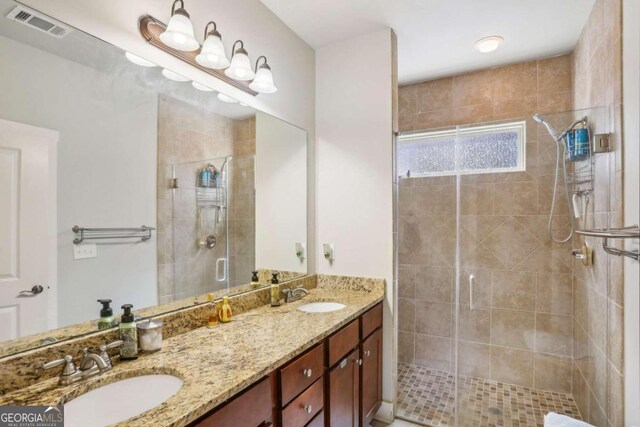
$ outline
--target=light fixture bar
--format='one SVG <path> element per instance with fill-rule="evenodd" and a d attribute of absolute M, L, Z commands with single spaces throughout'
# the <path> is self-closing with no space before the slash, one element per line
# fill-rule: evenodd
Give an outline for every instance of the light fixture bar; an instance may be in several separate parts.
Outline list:
<path fill-rule="evenodd" d="M 139 18 L 139 30 L 142 36 L 148 43 L 194 67 L 225 82 L 255 97 L 259 93 L 248 87 L 248 82 L 238 81 L 226 75 L 223 70 L 211 69 L 200 65 L 194 58 L 199 54 L 200 50 L 196 50 L 191 52 L 185 51 L 180 51 L 172 48 L 166 45 L 160 40 L 159 36 L 167 29 L 165 24 L 149 15 Z"/>

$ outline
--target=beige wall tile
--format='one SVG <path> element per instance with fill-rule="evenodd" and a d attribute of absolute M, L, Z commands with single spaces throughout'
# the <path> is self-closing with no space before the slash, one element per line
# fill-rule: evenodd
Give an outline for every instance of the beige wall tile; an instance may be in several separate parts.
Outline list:
<path fill-rule="evenodd" d="M 588 386 L 579 368 L 574 364 L 572 370 L 572 396 L 574 399 L 582 417 L 582 419 L 588 419 L 589 391 Z"/>
<path fill-rule="evenodd" d="M 418 99 L 417 103 L 419 112 L 423 112 L 446 109 L 449 109 L 453 107 L 453 78 L 443 78 L 435 80 L 420 83 L 416 85 L 411 85 L 417 88 Z"/>
<path fill-rule="evenodd" d="M 497 68 L 493 70 L 493 101 L 499 101 L 506 100 L 534 95 L 537 93 L 537 64 L 535 60 L 530 62 L 520 63 Z"/>
<path fill-rule="evenodd" d="M 491 310 L 487 308 L 475 308 L 474 310 L 470 310 L 470 306 L 465 304 L 461 304 L 459 316 L 460 339 L 463 340 L 477 343 L 490 344 L 491 340 Z"/>
<path fill-rule="evenodd" d="M 492 70 L 484 70 L 473 72 L 453 77 L 453 106 L 458 107 L 478 104 L 489 103 L 492 101 Z"/>
<path fill-rule="evenodd" d="M 538 93 L 568 91 L 572 91 L 572 71 L 571 73 L 572 60 L 571 55 L 568 54 L 539 60 L 537 62 Z"/>
<path fill-rule="evenodd" d="M 461 341 L 459 344 L 459 370 L 460 374 L 470 376 L 482 378 L 490 378 L 491 353 L 490 347 L 489 345 L 472 342 Z"/>
<path fill-rule="evenodd" d="M 400 362 L 409 363 L 414 363 L 414 356 L 415 334 L 407 332 L 399 331 L 398 334 L 398 358 Z"/>
<path fill-rule="evenodd" d="M 513 183 L 498 183 L 494 184 L 494 199 L 493 201 L 495 214 L 502 215 L 528 215 L 536 213 L 536 203 L 538 203 L 538 189 L 535 182 L 515 182 Z"/>
<path fill-rule="evenodd" d="M 428 367 L 441 370 L 450 371 L 451 367 L 451 339 L 427 335 L 417 334 L 415 336 L 415 363 Z"/>
<path fill-rule="evenodd" d="M 442 303 L 419 300 L 415 302 L 415 331 L 420 334 L 425 334 L 443 337 L 450 337 L 452 328 L 452 305 L 448 303 Z"/>
<path fill-rule="evenodd" d="M 537 273 L 537 288 L 536 311 L 548 313 L 568 315 L 573 315 L 573 289 L 572 276 L 568 274 L 561 275 L 555 274 Z"/>
<path fill-rule="evenodd" d="M 545 353 L 570 356 L 573 354 L 572 341 L 572 317 L 568 316 L 542 313 L 536 313 L 536 335 L 535 339 L 536 345 L 535 351 Z"/>
<path fill-rule="evenodd" d="M 415 299 L 439 302 L 451 303 L 453 299 L 454 277 L 454 271 L 453 267 L 441 267 L 420 266 L 416 267 L 415 290 Z"/>
<path fill-rule="evenodd" d="M 607 328 L 608 326 L 607 339 L 607 356 L 610 362 L 619 372 L 623 372 L 624 340 L 624 320 L 623 309 L 613 301 L 609 300 L 608 317 Z"/>
<path fill-rule="evenodd" d="M 513 268 L 530 254 L 535 249 L 540 246 L 540 242 L 513 218 L 509 218 L 501 225 L 484 239 L 483 242 L 487 249 L 504 265 L 509 269 Z"/>
<path fill-rule="evenodd" d="M 608 392 L 606 408 L 609 420 L 611 426 L 624 426 L 624 380 L 622 375 L 612 364 L 608 364 L 608 371 L 607 388 Z"/>
<path fill-rule="evenodd" d="M 534 353 L 531 351 L 494 346 L 491 350 L 491 379 L 497 381 L 529 387 L 533 387 L 534 380 L 532 367 L 534 363 Z"/>
<path fill-rule="evenodd" d="M 416 295 L 416 266 L 410 265 L 400 265 L 398 269 L 398 296 L 401 298 L 408 298 L 413 299 Z"/>
<path fill-rule="evenodd" d="M 568 394 L 572 393 L 572 358 L 568 357 L 535 353 L 535 365 L 534 370 L 535 374 L 534 383 L 534 388 L 542 390 L 548 390 Z"/>
<path fill-rule="evenodd" d="M 415 300 L 411 299 L 403 298 L 398 298 L 398 310 L 399 314 L 398 319 L 398 330 L 406 332 L 415 332 Z"/>
<path fill-rule="evenodd" d="M 491 343 L 494 345 L 533 350 L 535 340 L 534 336 L 535 330 L 535 314 L 531 312 L 497 309 L 493 309 L 491 319 Z"/>
<path fill-rule="evenodd" d="M 536 277 L 535 273 L 504 271 L 494 271 L 492 283 L 492 306 L 498 308 L 504 308 L 518 310 L 534 311 L 536 306 Z"/>

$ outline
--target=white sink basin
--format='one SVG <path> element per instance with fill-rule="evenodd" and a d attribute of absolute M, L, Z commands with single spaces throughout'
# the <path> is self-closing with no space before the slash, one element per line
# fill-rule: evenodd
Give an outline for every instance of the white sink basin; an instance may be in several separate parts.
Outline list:
<path fill-rule="evenodd" d="M 310 303 L 299 306 L 297 309 L 304 312 L 313 313 L 323 313 L 336 311 L 344 308 L 345 306 L 344 304 L 333 302 L 313 302 L 315 303 Z"/>
<path fill-rule="evenodd" d="M 136 416 L 161 404 L 179 391 L 183 383 L 181 379 L 172 375 L 153 374 L 134 377 L 111 383 L 86 393 L 64 404 L 65 427 L 102 427 L 123 421 Z"/>

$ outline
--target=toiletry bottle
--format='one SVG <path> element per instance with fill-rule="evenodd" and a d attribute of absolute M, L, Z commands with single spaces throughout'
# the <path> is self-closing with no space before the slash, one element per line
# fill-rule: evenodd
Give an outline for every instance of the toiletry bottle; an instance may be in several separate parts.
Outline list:
<path fill-rule="evenodd" d="M 210 171 L 208 167 L 207 167 L 200 170 L 199 175 L 199 181 L 198 183 L 199 187 L 203 187 L 206 188 L 210 186 L 210 181 L 211 177 L 210 175 Z"/>
<path fill-rule="evenodd" d="M 580 122 L 574 131 L 575 135 L 575 157 L 580 158 L 589 155 L 589 132 L 586 126 Z"/>
<path fill-rule="evenodd" d="M 218 314 L 214 301 L 214 296 L 211 292 L 207 296 L 207 300 L 210 302 L 211 306 L 210 312 L 209 313 L 207 327 L 212 328 L 218 325 Z"/>
<path fill-rule="evenodd" d="M 256 288 L 260 286 L 258 274 L 258 271 L 252 271 L 251 283 L 251 287 L 254 288 Z"/>
<path fill-rule="evenodd" d="M 136 324 L 134 320 L 134 316 L 131 310 L 133 306 L 130 304 L 125 304 L 120 307 L 124 310 L 119 327 L 120 331 L 120 339 L 124 342 L 120 347 L 120 360 L 128 360 L 137 359 L 138 355 L 138 341 Z"/>
<path fill-rule="evenodd" d="M 228 297 L 226 295 L 223 299 L 221 307 L 219 311 L 219 318 L 220 322 L 226 323 L 231 321 L 232 313 L 232 311 L 228 301 Z"/>
<path fill-rule="evenodd" d="M 566 135 L 567 151 L 571 160 L 575 160 L 576 158 L 576 137 L 575 130 L 570 130 Z"/>
<path fill-rule="evenodd" d="M 272 277 L 270 290 L 271 298 L 271 305 L 272 307 L 276 307 L 281 305 L 280 300 L 280 289 L 278 277 L 278 273 L 274 272 L 273 274 L 272 272 Z"/>
<path fill-rule="evenodd" d="M 110 307 L 111 299 L 98 299 L 97 302 L 101 303 L 103 307 L 100 311 L 100 318 L 98 321 L 98 329 L 101 330 L 111 328 L 114 324 L 114 320 L 112 308 Z"/>

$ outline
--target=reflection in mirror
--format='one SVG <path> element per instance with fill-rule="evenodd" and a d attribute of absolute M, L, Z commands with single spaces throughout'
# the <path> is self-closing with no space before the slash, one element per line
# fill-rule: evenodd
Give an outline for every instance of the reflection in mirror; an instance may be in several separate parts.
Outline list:
<path fill-rule="evenodd" d="M 116 321 L 122 304 L 131 303 L 137 316 L 146 317 L 205 301 L 209 292 L 219 297 L 256 288 L 250 284 L 253 270 L 258 270 L 259 286 L 267 283 L 273 271 L 279 272 L 281 281 L 306 274 L 306 190 L 307 132 L 240 103 L 230 97 L 138 57 L 42 15 L 44 19 L 65 27 L 69 31 L 61 38 L 4 17 L 18 5 L 14 1 L 0 0 L 0 91 L 0 291 L 0 357 L 40 345 L 96 331 L 102 305 L 96 300 L 109 298 Z M 93 230 L 73 232 L 74 226 Z"/>

